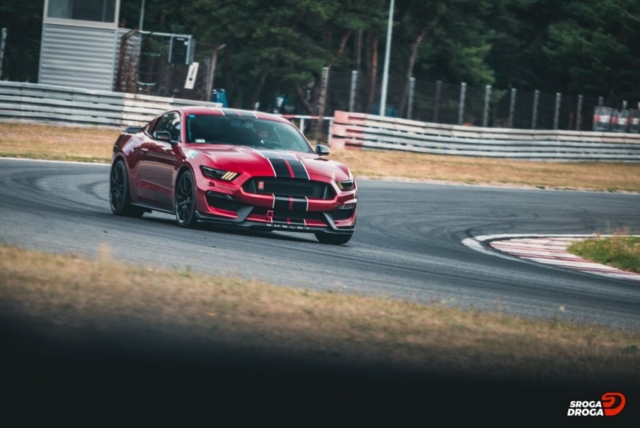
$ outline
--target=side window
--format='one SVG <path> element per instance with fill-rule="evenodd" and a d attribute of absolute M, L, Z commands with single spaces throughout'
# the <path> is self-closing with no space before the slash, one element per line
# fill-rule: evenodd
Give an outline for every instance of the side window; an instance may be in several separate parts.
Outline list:
<path fill-rule="evenodd" d="M 169 132 L 171 136 L 172 141 L 180 141 L 180 131 L 181 127 L 180 114 L 176 112 L 172 112 L 165 115 L 160 118 L 154 132 L 163 131 Z"/>

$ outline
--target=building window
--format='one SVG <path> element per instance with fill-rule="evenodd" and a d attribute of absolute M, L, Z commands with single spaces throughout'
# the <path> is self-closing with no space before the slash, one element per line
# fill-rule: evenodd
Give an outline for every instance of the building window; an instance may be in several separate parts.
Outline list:
<path fill-rule="evenodd" d="M 111 23 L 115 22 L 115 6 L 116 0 L 49 0 L 48 6 L 47 17 L 54 18 L 78 20 L 104 22 Z"/>

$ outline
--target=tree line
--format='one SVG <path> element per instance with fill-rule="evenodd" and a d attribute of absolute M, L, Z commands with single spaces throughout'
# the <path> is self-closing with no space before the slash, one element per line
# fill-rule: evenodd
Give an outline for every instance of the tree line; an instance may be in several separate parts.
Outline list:
<path fill-rule="evenodd" d="M 604 96 L 611 105 L 623 100 L 640 100 L 640 0 L 396 0 L 389 75 L 407 80 L 412 76 L 421 81 L 465 82 L 472 86 L 492 85 L 497 88 L 584 95 L 590 97 Z M 372 104 L 384 59 L 389 0 L 162 0 L 146 0 L 144 30 L 192 34 L 197 40 L 197 57 L 209 56 L 218 45 L 227 45 L 219 54 L 215 85 L 225 88 L 230 106 L 251 108 L 259 101 L 270 102 L 278 93 L 293 97 L 309 113 L 313 113 L 319 99 L 322 67 L 347 72 L 357 69 L 365 78 Z M 0 5 L 0 25 L 9 29 L 3 79 L 36 82 L 38 46 L 41 30 L 43 0 L 11 0 Z M 121 16 L 128 28 L 138 27 L 141 0 L 121 0 Z M 400 96 L 400 109 L 407 95 L 405 85 Z"/>

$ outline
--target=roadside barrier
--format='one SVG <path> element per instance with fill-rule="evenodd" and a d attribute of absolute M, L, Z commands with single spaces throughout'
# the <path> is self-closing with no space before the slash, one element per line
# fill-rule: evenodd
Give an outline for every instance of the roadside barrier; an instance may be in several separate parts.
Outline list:
<path fill-rule="evenodd" d="M 631 110 L 630 112 L 629 121 L 629 125 L 628 132 L 633 133 L 639 133 L 640 131 L 640 111 L 638 110 Z"/>
<path fill-rule="evenodd" d="M 80 125 L 88 125 L 112 127 L 133 126 L 145 124 L 159 114 L 176 107 L 194 105 L 221 107 L 219 103 L 160 97 L 116 92 L 101 91 L 28 83 L 0 81 L 0 120 L 18 120 L 32 122 L 50 122 Z"/>
<path fill-rule="evenodd" d="M 340 111 L 336 111 L 329 143 L 331 148 L 336 149 L 348 148 L 357 149 L 381 149 L 447 155 L 554 161 L 615 161 L 640 162 L 640 134 L 605 132 L 562 131 L 471 127 L 430 123 Z"/>
<path fill-rule="evenodd" d="M 595 108 L 593 127 L 593 131 L 606 132 L 611 130 L 612 115 L 614 114 L 614 110 L 609 107 L 599 106 Z"/>

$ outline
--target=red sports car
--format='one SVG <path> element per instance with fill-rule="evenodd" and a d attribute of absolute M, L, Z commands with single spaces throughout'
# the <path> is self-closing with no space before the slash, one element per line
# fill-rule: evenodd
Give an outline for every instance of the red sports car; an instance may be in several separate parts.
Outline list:
<path fill-rule="evenodd" d="M 157 211 L 175 215 L 177 224 L 182 227 L 193 227 L 199 222 L 259 229 L 314 233 L 320 243 L 343 244 L 352 238 L 356 221 L 357 187 L 353 176 L 345 165 L 325 158 L 329 153 L 328 146 L 318 145 L 315 151 L 300 131 L 289 121 L 279 116 L 253 111 L 200 107 L 187 107 L 165 112 L 141 128 L 127 128 L 118 138 L 113 149 L 113 160 L 110 177 L 110 203 L 113 214 L 140 217 L 146 212 Z"/>

